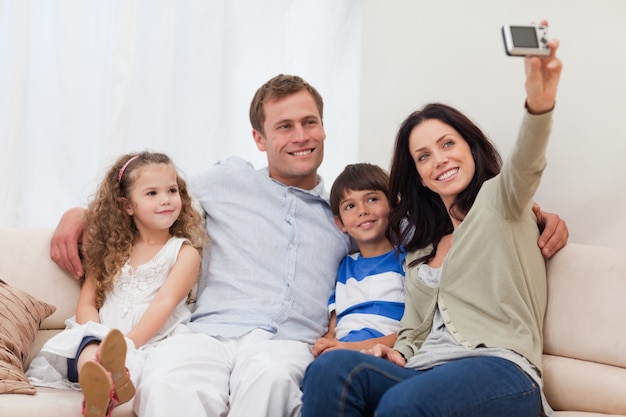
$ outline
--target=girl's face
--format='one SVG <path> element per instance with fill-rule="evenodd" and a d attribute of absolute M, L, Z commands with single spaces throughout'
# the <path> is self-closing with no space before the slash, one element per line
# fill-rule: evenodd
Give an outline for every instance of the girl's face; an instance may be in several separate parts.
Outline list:
<path fill-rule="evenodd" d="M 475 163 L 469 145 L 455 129 L 439 120 L 431 119 L 423 122 L 413 128 L 409 137 L 409 150 L 421 180 L 422 185 L 439 195 L 448 210 L 458 194 L 464 190 L 470 183 L 475 173 Z"/>
<path fill-rule="evenodd" d="M 181 211 L 182 203 L 178 187 L 176 170 L 169 164 L 151 164 L 136 170 L 134 182 L 130 190 L 130 198 L 125 207 L 128 214 L 132 216 L 138 230 L 158 230 L 169 229 L 178 217 Z"/>

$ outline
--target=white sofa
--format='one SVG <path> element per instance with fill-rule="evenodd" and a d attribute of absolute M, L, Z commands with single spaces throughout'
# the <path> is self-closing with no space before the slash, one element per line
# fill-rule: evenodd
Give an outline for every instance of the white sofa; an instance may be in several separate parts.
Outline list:
<path fill-rule="evenodd" d="M 32 345 L 30 354 L 24 364 L 24 370 L 48 338 L 64 329 L 64 321 L 74 314 L 80 289 L 79 282 L 56 265 L 49 257 L 49 244 L 53 229 L 8 229 L 0 231 L 0 279 L 11 285 L 19 288 L 39 299 L 55 306 L 56 310 L 53 314 L 42 322 Z M 82 392 L 38 387 L 36 395 L 14 394 L 0 394 L 0 417 L 31 417 L 35 416 L 66 417 L 81 416 Z M 112 417 L 135 417 L 130 401 L 114 409 Z"/>
<path fill-rule="evenodd" d="M 549 301 L 544 332 L 545 339 L 544 376 L 546 394 L 558 417 L 606 417 L 610 415 L 626 417 L 626 249 L 614 249 L 571 243 L 548 262 Z M 59 268 L 49 259 L 49 240 L 53 229 L 0 229 L 0 279 L 56 307 L 56 312 L 42 322 L 24 367 L 50 336 L 62 330 L 64 319 L 73 315 L 79 290 L 78 282 Z M 0 394 L 0 416 L 5 417 L 22 417 L 38 415 L 66 417 L 80 416 L 81 392 L 38 388 L 35 395 L 13 394 Z M 128 403 L 114 410 L 113 417 L 133 416 L 132 406 Z"/>

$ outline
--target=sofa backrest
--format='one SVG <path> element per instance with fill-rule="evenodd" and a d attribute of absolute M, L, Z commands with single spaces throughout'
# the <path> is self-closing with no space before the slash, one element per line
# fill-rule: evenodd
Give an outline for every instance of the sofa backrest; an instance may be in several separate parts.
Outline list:
<path fill-rule="evenodd" d="M 64 321 L 75 314 L 76 303 L 80 290 L 80 283 L 69 274 L 64 271 L 51 260 L 50 256 L 49 243 L 54 229 L 4 229 L 0 230 L 0 279 L 56 307 L 56 311 L 41 324 L 40 329 L 61 329 L 65 327 Z"/>
<path fill-rule="evenodd" d="M 544 330 L 544 353 L 618 366 L 626 368 L 626 249 L 619 249 L 570 243 L 547 262 L 549 297 Z"/>

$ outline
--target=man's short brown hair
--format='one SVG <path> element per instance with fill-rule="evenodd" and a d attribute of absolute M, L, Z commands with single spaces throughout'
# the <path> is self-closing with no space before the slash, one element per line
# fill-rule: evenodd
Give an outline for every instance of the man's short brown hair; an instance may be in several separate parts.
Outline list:
<path fill-rule="evenodd" d="M 263 125 L 265 118 L 264 110 L 263 106 L 265 102 L 279 99 L 304 90 L 308 91 L 312 96 L 317 106 L 321 121 L 323 121 L 323 99 L 316 89 L 299 76 L 279 74 L 268 81 L 257 90 L 251 102 L 249 115 L 252 128 L 264 134 Z"/>

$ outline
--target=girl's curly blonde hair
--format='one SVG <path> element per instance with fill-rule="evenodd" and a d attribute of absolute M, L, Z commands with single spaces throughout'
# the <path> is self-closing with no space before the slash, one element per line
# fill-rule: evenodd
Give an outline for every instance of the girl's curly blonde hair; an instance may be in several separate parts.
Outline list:
<path fill-rule="evenodd" d="M 137 154 L 127 154 L 120 157 L 107 172 L 88 207 L 86 218 L 87 220 L 86 237 L 83 251 L 86 276 L 94 277 L 96 286 L 96 304 L 98 308 L 102 307 L 106 293 L 112 290 L 113 284 L 130 255 L 137 231 L 135 224 L 124 208 L 125 201 L 129 200 L 131 189 L 141 168 L 151 164 L 165 164 L 176 168 L 170 158 L 164 154 L 145 151 Z M 188 239 L 193 247 L 202 254 L 202 249 L 208 239 L 204 227 L 203 217 L 194 207 L 184 179 L 177 173 L 177 183 L 182 204 L 180 215 L 169 230 L 171 235 Z"/>

